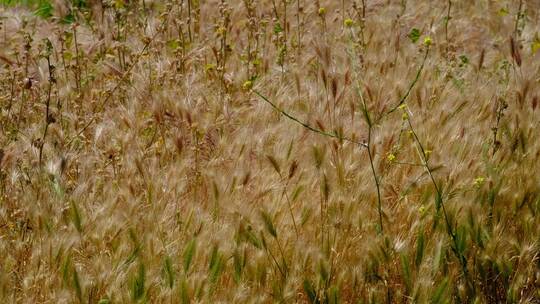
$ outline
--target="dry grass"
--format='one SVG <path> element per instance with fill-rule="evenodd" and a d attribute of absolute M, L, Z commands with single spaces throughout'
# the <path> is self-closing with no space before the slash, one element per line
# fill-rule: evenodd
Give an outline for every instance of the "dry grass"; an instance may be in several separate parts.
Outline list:
<path fill-rule="evenodd" d="M 540 303 L 540 125 L 538 104 L 540 100 L 539 1 L 394 1 L 372 0 L 357 1 L 255 0 L 216 1 L 177 0 L 173 1 L 90 1 L 78 10 L 56 0 L 52 19 L 39 18 L 23 7 L 1 7 L 0 130 L 0 297 L 2 303 L 410 303 Z M 58 22 L 70 12 L 76 22 Z M 410 34 L 417 28 L 418 41 Z"/>

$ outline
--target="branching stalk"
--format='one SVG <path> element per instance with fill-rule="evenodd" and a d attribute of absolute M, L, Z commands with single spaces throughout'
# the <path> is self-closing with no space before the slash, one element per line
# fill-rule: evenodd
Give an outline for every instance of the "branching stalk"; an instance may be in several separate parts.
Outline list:
<path fill-rule="evenodd" d="M 433 184 L 439 200 L 439 204 L 442 210 L 446 228 L 447 233 L 450 237 L 452 241 L 452 250 L 459 262 L 468 287 L 470 291 L 474 291 L 474 285 L 469 275 L 467 265 L 467 261 L 464 255 L 459 251 L 458 246 L 458 241 L 456 233 L 453 228 L 448 215 L 446 209 L 443 199 L 444 199 L 442 191 L 440 187 L 435 180 L 433 175 L 432 170 L 429 165 L 427 156 L 426 151 L 413 127 L 409 117 L 407 115 L 407 122 L 412 133 L 419 150 L 421 157 L 422 162 L 425 169 L 429 176 L 431 181 Z"/>
<path fill-rule="evenodd" d="M 338 139 L 338 140 L 353 143 L 365 148 L 369 147 L 366 143 L 357 141 L 353 139 L 346 137 L 342 136 L 337 133 L 329 133 L 325 131 L 316 128 L 306 123 L 301 121 L 280 108 L 266 97 L 254 89 L 253 92 L 274 108 L 277 111 L 287 118 L 300 125 L 312 132 L 325 136 Z"/>
<path fill-rule="evenodd" d="M 400 99 L 397 104 L 384 114 L 383 117 L 392 113 L 395 111 L 404 103 L 419 80 L 421 74 L 423 70 L 428 57 L 429 52 L 430 48 L 428 47 L 427 47 L 422 61 L 418 69 L 415 77 L 411 83 L 410 84 L 406 92 Z"/>

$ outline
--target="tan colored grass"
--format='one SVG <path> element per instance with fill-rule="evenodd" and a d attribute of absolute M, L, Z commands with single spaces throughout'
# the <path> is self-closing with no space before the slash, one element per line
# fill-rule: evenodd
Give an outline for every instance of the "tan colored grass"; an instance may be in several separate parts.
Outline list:
<path fill-rule="evenodd" d="M 277 19 L 271 1 L 253 1 L 250 28 L 245 1 L 189 1 L 192 15 L 188 26 L 188 0 L 160 2 L 133 3 L 115 19 L 113 9 L 93 4 L 91 24 L 82 21 L 75 27 L 37 18 L 24 8 L 2 8 L 0 91 L 0 297 L 3 303 L 184 303 L 383 303 L 433 302 L 528 303 L 540 302 L 540 249 L 539 112 L 540 52 L 530 49 L 538 35 L 539 5 L 534 1 L 523 1 L 524 22 L 514 31 L 519 1 L 453 1 L 446 42 L 444 22 L 448 1 L 355 1 L 367 3 L 365 25 L 354 10 L 352 1 L 299 1 L 302 9 L 297 27 L 297 1 L 288 1 L 286 22 L 283 1 L 275 0 Z M 56 80 L 51 99 L 52 122 L 43 140 L 45 105 L 49 72 L 45 60 L 37 55 L 43 38 L 52 40 Z M 368 126 L 363 116 L 361 95 L 374 122 L 369 148 L 373 154 L 373 166 L 381 187 L 383 230 L 378 229 L 377 193 L 366 147 L 354 142 L 367 142 Z M 418 142 L 428 151 L 428 166 L 442 192 L 451 232 L 447 231 L 443 214 L 435 205 L 436 190 L 423 164 Z M 407 107 L 387 115 L 411 85 L 427 48 L 422 43 L 428 35 L 433 41 L 423 70 L 405 103 Z M 284 111 L 320 132 L 311 132 L 268 105 L 253 90 L 259 92 Z M 459 238 L 469 277 L 465 276 L 450 234 Z M 406 36 L 416 27 L 423 33 L 415 44 Z M 25 64 L 24 33 L 33 40 Z M 406 112 L 418 138 L 416 142 L 402 116 Z M 283 44 L 288 45 L 281 64 L 276 63 Z M 79 59 L 74 44 L 66 45 L 75 30 Z M 351 29 L 345 27 L 343 16 L 355 21 Z M 288 35 L 273 33 L 278 22 Z M 39 145 L 43 143 L 43 165 L 39 166 Z M 336 134 L 351 140 L 339 140 L 319 133 Z M 244 83 L 256 73 L 252 90 Z M 121 41 L 115 41 L 118 29 L 122 31 Z M 511 36 L 517 45 L 512 54 Z M 31 77 L 32 88 L 24 87 Z"/>

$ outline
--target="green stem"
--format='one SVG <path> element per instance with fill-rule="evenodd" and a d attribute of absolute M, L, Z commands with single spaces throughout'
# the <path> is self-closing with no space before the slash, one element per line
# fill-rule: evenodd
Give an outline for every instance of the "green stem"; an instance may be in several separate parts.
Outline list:
<path fill-rule="evenodd" d="M 457 236 L 453 229 L 448 216 L 443 200 L 443 195 L 442 191 L 439 186 L 436 182 L 433 175 L 428 163 L 428 159 L 424 148 L 412 126 L 412 124 L 409 118 L 407 118 L 407 122 L 419 149 L 424 166 L 434 186 L 438 196 L 440 200 L 440 204 L 445 222 L 447 234 L 451 237 L 452 243 L 452 250 L 456 256 L 460 264 L 464 276 L 470 291 L 474 292 L 474 285 L 470 278 L 467 266 L 467 261 L 465 257 L 458 249 L 458 243 Z"/>
<path fill-rule="evenodd" d="M 370 165 L 372 173 L 376 187 L 377 193 L 378 208 L 379 224 L 380 234 L 384 234 L 383 224 L 382 213 L 382 203 L 380 189 L 380 184 L 374 166 L 373 156 L 372 154 L 370 144 L 371 146 L 371 140 L 372 128 L 370 125 L 368 132 L 368 149 L 367 147 L 370 164 Z"/>
<path fill-rule="evenodd" d="M 412 90 L 419 80 L 421 74 L 424 68 L 429 52 L 429 47 L 427 47 L 426 51 L 420 66 L 419 67 L 417 71 L 416 75 L 414 79 L 410 84 L 406 92 L 400 99 L 396 105 L 383 115 L 383 117 L 392 113 L 400 107 L 406 100 L 410 94 Z"/>
<path fill-rule="evenodd" d="M 257 91 L 253 90 L 253 92 L 274 108 L 274 109 L 280 113 L 284 116 L 302 126 L 312 132 L 325 136 L 338 139 L 338 140 L 345 141 L 356 144 L 367 149 L 368 145 L 366 143 L 360 142 L 347 137 L 342 136 L 336 133 L 329 133 L 319 129 L 313 127 L 306 123 L 301 121 L 293 116 L 289 114 L 280 108 L 266 97 Z"/>

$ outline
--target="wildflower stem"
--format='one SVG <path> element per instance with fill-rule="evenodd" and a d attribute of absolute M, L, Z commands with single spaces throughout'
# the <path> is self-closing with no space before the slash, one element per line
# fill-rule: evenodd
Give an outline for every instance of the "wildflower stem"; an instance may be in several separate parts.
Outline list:
<path fill-rule="evenodd" d="M 467 261 L 464 255 L 459 251 L 458 246 L 458 241 L 457 236 L 450 222 L 443 199 L 443 195 L 442 191 L 440 187 L 435 180 L 431 169 L 429 165 L 427 156 L 426 151 L 423 146 L 419 138 L 412 125 L 410 118 L 407 118 L 407 122 L 420 152 L 422 162 L 435 188 L 437 195 L 440 200 L 440 204 L 445 222 L 447 234 L 449 235 L 452 241 L 452 250 L 456 256 L 459 262 L 468 287 L 470 292 L 474 290 L 474 285 L 470 278 L 467 266 Z"/>
<path fill-rule="evenodd" d="M 448 30 L 448 26 L 450 21 L 451 15 L 450 17 L 451 11 L 452 1 L 450 0 L 448 0 L 447 11 L 446 19 L 444 24 L 445 26 L 445 30 L 446 48 L 446 55 L 448 56 L 449 51 L 449 47 Z"/>
<path fill-rule="evenodd" d="M 360 142 L 350 138 L 342 136 L 336 133 L 330 133 L 316 128 L 306 123 L 301 121 L 280 108 L 266 97 L 254 89 L 253 92 L 274 108 L 274 109 L 280 113 L 284 116 L 302 126 L 308 130 L 315 133 L 325 136 L 338 139 L 338 140 L 345 141 L 356 144 L 367 149 L 368 145 L 366 143 Z"/>
<path fill-rule="evenodd" d="M 361 105 L 364 118 L 368 126 L 368 138 L 366 146 L 368 153 L 370 164 L 371 169 L 376 188 L 377 196 L 378 224 L 379 225 L 378 230 L 379 233 L 384 234 L 382 214 L 382 201 L 380 189 L 380 181 L 375 169 L 374 163 L 374 159 L 373 154 L 371 150 L 371 141 L 373 130 L 373 122 L 370 116 L 369 110 L 361 90 L 359 80 L 356 83 L 356 90 L 359 97 L 361 101 Z M 350 39 L 351 45 L 355 38 L 354 32 L 351 28 L 350 35 Z M 354 55 L 349 52 L 352 61 L 357 65 L 358 65 Z M 355 69 L 355 75 L 358 80 L 360 77 L 357 71 Z M 351 46 L 352 52 L 356 52 L 354 46 Z"/>
<path fill-rule="evenodd" d="M 376 187 L 377 193 L 377 204 L 379 221 L 379 225 L 380 233 L 384 234 L 383 224 L 382 213 L 382 203 L 380 189 L 380 182 L 375 170 L 373 157 L 370 145 L 371 145 L 371 143 L 372 127 L 370 126 L 368 130 L 368 145 L 367 149 L 370 162 L 370 165 L 372 173 Z"/>
<path fill-rule="evenodd" d="M 400 99 L 397 104 L 384 114 L 383 117 L 392 113 L 398 109 L 406 100 L 410 94 L 412 90 L 419 80 L 421 74 L 423 70 L 428 57 L 429 51 L 430 50 L 429 45 L 426 49 L 423 59 L 417 71 L 416 75 L 414 79 L 410 84 L 406 92 Z"/>

